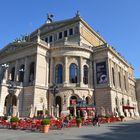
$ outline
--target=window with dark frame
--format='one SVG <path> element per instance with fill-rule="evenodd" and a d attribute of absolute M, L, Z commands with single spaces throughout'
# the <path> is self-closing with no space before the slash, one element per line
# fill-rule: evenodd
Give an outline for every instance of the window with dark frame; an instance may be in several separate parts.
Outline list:
<path fill-rule="evenodd" d="M 78 72 L 78 68 L 76 64 L 72 63 L 70 66 L 70 83 L 77 83 Z"/>
<path fill-rule="evenodd" d="M 67 30 L 65 30 L 64 33 L 64 37 L 67 37 L 68 35 Z"/>
<path fill-rule="evenodd" d="M 23 82 L 24 80 L 24 69 L 25 67 L 23 63 L 20 67 L 19 78 L 19 82 Z"/>
<path fill-rule="evenodd" d="M 84 84 L 88 84 L 88 67 L 85 65 L 84 64 L 83 70 L 84 74 L 83 78 L 83 82 Z"/>
<path fill-rule="evenodd" d="M 14 81 L 15 73 L 15 67 L 13 67 L 11 71 L 11 81 Z"/>
<path fill-rule="evenodd" d="M 120 72 L 118 72 L 119 78 L 119 86 L 121 89 L 121 77 Z"/>
<path fill-rule="evenodd" d="M 55 80 L 57 84 L 59 84 L 63 83 L 63 68 L 62 64 L 58 64 L 57 66 L 56 64 L 55 71 Z"/>
<path fill-rule="evenodd" d="M 59 32 L 59 39 L 62 39 L 62 32 Z"/>
<path fill-rule="evenodd" d="M 70 28 L 69 31 L 69 35 L 73 35 L 73 28 Z"/>
<path fill-rule="evenodd" d="M 115 75 L 114 68 L 112 68 L 112 76 L 113 84 L 115 87 Z"/>
<path fill-rule="evenodd" d="M 49 38 L 49 42 L 52 42 L 52 38 L 54 37 L 50 36 Z"/>
<path fill-rule="evenodd" d="M 127 90 L 126 80 L 126 76 L 124 74 L 124 82 L 125 90 Z"/>
<path fill-rule="evenodd" d="M 45 40 L 45 42 L 49 43 L 48 42 L 48 37 L 46 37 Z"/>

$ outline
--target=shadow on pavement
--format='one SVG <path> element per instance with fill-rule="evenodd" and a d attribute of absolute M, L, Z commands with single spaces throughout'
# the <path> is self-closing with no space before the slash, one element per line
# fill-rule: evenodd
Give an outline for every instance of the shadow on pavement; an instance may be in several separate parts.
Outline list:
<path fill-rule="evenodd" d="M 140 123 L 129 123 L 129 124 L 124 122 L 121 124 L 116 124 L 108 126 L 111 132 L 104 133 L 99 135 L 94 134 L 92 135 L 87 135 L 81 136 L 82 139 L 87 140 L 140 140 Z"/>

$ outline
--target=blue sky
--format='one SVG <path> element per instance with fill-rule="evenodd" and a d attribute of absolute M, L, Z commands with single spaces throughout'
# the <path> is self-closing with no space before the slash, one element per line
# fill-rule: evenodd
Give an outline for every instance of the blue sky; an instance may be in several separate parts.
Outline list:
<path fill-rule="evenodd" d="M 112 46 L 116 48 L 116 50 L 122 54 L 129 63 L 131 63 L 135 70 L 135 77 L 140 79 L 140 67 L 139 56 L 140 48 L 139 50 L 140 30 L 140 0 L 1 0 L 0 7 L 0 48 L 3 48 L 4 46 L 22 35 L 27 34 L 33 31 L 40 26 L 45 23 L 47 13 L 52 13 L 55 15 L 54 20 L 56 21 L 69 18 L 75 16 L 76 11 L 79 10 L 81 15 L 85 20 L 94 30 L 99 32 L 102 37 Z"/>

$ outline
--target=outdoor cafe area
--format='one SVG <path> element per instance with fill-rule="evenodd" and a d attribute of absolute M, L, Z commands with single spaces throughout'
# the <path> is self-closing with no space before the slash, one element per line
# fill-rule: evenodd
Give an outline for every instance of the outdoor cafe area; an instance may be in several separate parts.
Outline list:
<path fill-rule="evenodd" d="M 15 129 L 26 130 L 37 131 L 41 131 L 42 126 L 41 125 L 41 121 L 44 119 L 30 118 L 20 119 L 16 122 L 14 122 L 14 123 L 8 120 L 7 120 L 3 117 L 1 117 L 0 120 L 0 128 L 3 128 L 12 129 L 14 124 L 15 128 L 14 126 Z M 64 118 L 56 118 L 58 119 L 49 116 L 45 117 L 48 118 L 50 122 L 49 121 L 50 128 L 49 128 L 50 130 L 59 129 L 63 129 L 63 125 L 64 121 Z M 64 127 L 67 128 L 76 127 L 77 125 L 76 121 L 76 117 L 69 115 L 70 116 L 66 116 L 68 121 L 67 125 L 65 126 Z M 100 117 L 99 120 L 101 124 L 104 123 L 110 123 L 118 121 L 119 121 L 121 120 L 117 117 L 106 118 L 104 117 Z M 88 116 L 86 119 L 82 118 L 81 121 L 82 119 L 82 126 L 87 125 L 85 126 L 89 125 L 92 125 L 92 118 L 88 118 Z M 109 122 L 108 120 L 109 118 Z"/>
<path fill-rule="evenodd" d="M 83 104 L 71 104 L 71 106 L 67 108 L 66 112 L 68 113 L 64 114 L 60 112 L 58 117 L 56 111 L 53 115 L 43 114 L 37 114 L 37 116 L 35 116 L 27 118 L 19 118 L 15 116 L 17 118 L 13 120 L 15 121 L 11 121 L 12 118 L 8 118 L 7 116 L 1 117 L 0 118 L 0 128 L 13 129 L 11 128 L 23 130 L 28 130 L 42 132 L 42 122 L 44 119 L 48 119 L 49 121 L 49 128 L 50 130 L 68 128 L 77 127 L 77 118 L 81 120 L 81 125 L 84 126 L 93 125 L 93 119 L 97 110 L 93 107 L 89 105 Z M 99 116 L 99 120 L 100 124 L 106 123 L 110 123 L 118 121 L 122 120 L 120 118 L 112 115 L 108 116 L 106 115 L 104 111 L 106 110 L 101 109 Z M 48 113 L 47 111 L 44 113 Z M 65 121 L 66 119 L 67 123 Z M 56 115 L 57 117 L 55 117 Z M 14 128 L 13 126 L 14 124 Z"/>

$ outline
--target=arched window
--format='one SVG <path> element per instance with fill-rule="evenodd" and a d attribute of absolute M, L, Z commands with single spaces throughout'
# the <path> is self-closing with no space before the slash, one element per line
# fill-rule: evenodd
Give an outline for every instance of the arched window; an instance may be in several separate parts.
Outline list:
<path fill-rule="evenodd" d="M 77 103 L 77 97 L 75 96 L 71 96 L 70 101 L 70 105 L 76 105 Z"/>
<path fill-rule="evenodd" d="M 15 73 L 15 67 L 13 67 L 11 71 L 11 81 L 14 81 Z"/>
<path fill-rule="evenodd" d="M 115 87 L 115 77 L 114 68 L 112 68 L 112 76 L 113 84 Z"/>
<path fill-rule="evenodd" d="M 88 97 L 86 97 L 86 105 L 88 105 L 90 101 L 90 98 Z"/>
<path fill-rule="evenodd" d="M 34 71 L 35 63 L 33 62 L 30 63 L 29 74 L 29 82 L 33 82 L 34 80 Z"/>
<path fill-rule="evenodd" d="M 76 64 L 72 63 L 70 66 L 70 83 L 77 83 L 78 69 Z"/>
<path fill-rule="evenodd" d="M 88 84 L 88 67 L 85 65 L 84 64 L 83 71 L 84 75 L 83 78 L 83 82 L 84 84 Z"/>
<path fill-rule="evenodd" d="M 120 89 L 121 87 L 121 77 L 120 72 L 118 72 L 119 83 Z"/>
<path fill-rule="evenodd" d="M 24 65 L 21 65 L 19 71 L 19 82 L 23 82 L 24 78 Z"/>
<path fill-rule="evenodd" d="M 55 73 L 55 80 L 57 84 L 63 83 L 63 68 L 62 64 L 58 64 L 57 66 L 56 64 Z"/>

